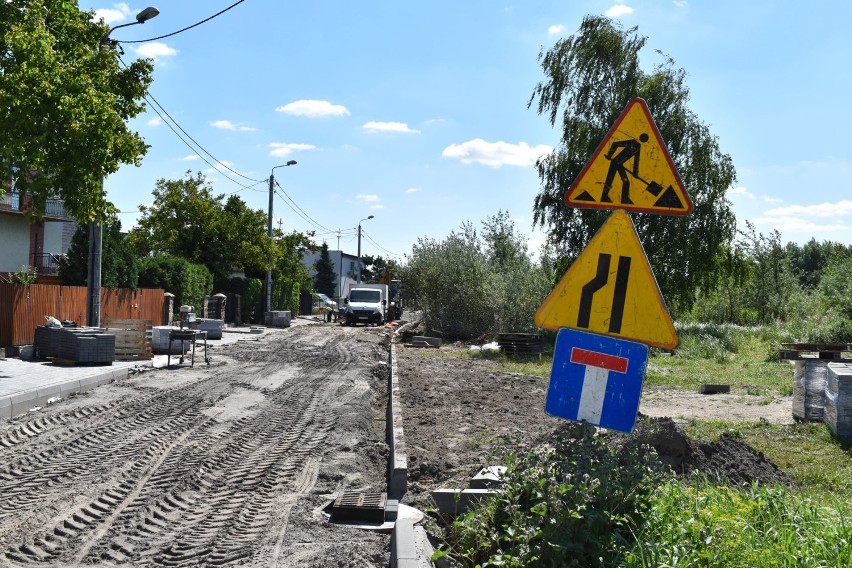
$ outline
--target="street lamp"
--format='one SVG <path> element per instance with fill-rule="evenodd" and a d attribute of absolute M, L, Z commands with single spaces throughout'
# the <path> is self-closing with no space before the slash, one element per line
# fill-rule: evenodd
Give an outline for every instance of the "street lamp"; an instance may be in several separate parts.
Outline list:
<path fill-rule="evenodd" d="M 100 304 L 102 249 L 102 226 L 100 221 L 94 220 L 89 223 L 89 249 L 87 279 L 87 326 L 100 327 Z M 147 7 L 136 15 L 136 21 L 112 27 L 101 39 L 99 49 L 104 50 L 114 45 L 110 38 L 110 34 L 116 29 L 133 25 L 142 24 L 158 15 L 160 11 L 154 7 Z M 102 174 L 101 179 L 101 188 L 103 192 L 104 179 Z"/>
<path fill-rule="evenodd" d="M 272 168 L 269 179 L 269 192 L 268 215 L 268 237 L 272 239 L 272 225 L 273 205 L 274 185 L 275 181 L 274 176 L 274 169 L 281 167 L 293 166 L 297 164 L 297 160 L 290 160 L 285 164 L 279 165 Z M 272 270 L 272 258 L 270 257 L 268 265 L 268 269 L 266 279 L 266 291 L 265 312 L 271 312 Z"/>
<path fill-rule="evenodd" d="M 358 228 L 358 276 L 357 281 L 360 285 L 362 277 L 361 250 L 361 233 L 362 235 L 361 226 L 361 222 L 374 218 L 373 214 L 368 216 L 368 217 L 359 221 Z"/>
<path fill-rule="evenodd" d="M 143 24 L 147 21 L 159 15 L 159 10 L 155 7 L 148 7 L 140 11 L 136 16 L 136 21 L 125 24 L 123 24 L 110 28 L 108 32 L 102 37 L 101 42 L 102 47 L 111 45 L 109 37 L 113 31 L 120 28 L 139 24 Z"/>

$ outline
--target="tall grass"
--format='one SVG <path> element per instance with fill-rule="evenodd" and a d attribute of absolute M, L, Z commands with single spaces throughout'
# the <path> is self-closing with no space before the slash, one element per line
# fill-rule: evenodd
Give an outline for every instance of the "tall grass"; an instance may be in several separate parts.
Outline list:
<path fill-rule="evenodd" d="M 654 495 L 650 512 L 634 535 L 635 544 L 625 556 L 626 565 L 642 567 L 753 567 L 852 566 L 852 511 L 848 502 L 837 501 L 833 507 L 820 506 L 781 487 L 767 487 L 733 488 L 713 485 L 706 480 L 697 479 L 688 484 L 672 481 L 661 486 Z"/>

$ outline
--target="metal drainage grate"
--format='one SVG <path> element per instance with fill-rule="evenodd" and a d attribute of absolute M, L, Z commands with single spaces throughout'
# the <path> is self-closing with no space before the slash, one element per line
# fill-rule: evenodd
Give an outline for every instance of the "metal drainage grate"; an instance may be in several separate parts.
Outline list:
<path fill-rule="evenodd" d="M 336 499 L 331 510 L 331 522 L 375 522 L 380 523 L 384 522 L 387 497 L 386 493 L 363 493 L 345 492 Z"/>

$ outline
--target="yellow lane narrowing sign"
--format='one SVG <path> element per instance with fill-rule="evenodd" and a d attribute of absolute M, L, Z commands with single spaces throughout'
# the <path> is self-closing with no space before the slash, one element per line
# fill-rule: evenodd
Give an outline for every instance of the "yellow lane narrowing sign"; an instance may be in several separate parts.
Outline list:
<path fill-rule="evenodd" d="M 622 210 L 615 210 L 542 304 L 535 315 L 535 322 L 539 327 L 551 329 L 572 328 L 628 339 L 663 348 L 673 349 L 678 342 L 673 324 L 644 251 L 629 215 Z"/>

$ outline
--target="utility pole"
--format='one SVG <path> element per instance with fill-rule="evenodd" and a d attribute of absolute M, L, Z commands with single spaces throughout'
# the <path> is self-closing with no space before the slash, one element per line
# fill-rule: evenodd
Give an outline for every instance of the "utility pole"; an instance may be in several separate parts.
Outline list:
<path fill-rule="evenodd" d="M 89 224 L 89 251 L 87 277 L 87 287 L 88 291 L 86 316 L 87 320 L 87 326 L 92 327 L 100 327 L 100 306 L 101 284 L 102 252 L 102 225 L 100 221 L 91 221 Z"/>
<path fill-rule="evenodd" d="M 271 242 L 272 236 L 272 226 L 273 206 L 274 186 L 275 182 L 274 173 L 274 169 L 281 167 L 291 166 L 297 164 L 296 160 L 290 160 L 285 164 L 273 167 L 270 174 L 269 181 L 268 223 L 268 236 Z M 272 284 L 272 259 L 270 256 L 266 278 L 265 311 L 267 313 L 271 312 Z"/>
<path fill-rule="evenodd" d="M 339 260 L 339 271 L 337 276 L 338 284 L 338 302 L 342 297 L 342 252 L 340 248 L 340 229 L 337 232 L 337 245 Z"/>
<path fill-rule="evenodd" d="M 89 239 L 87 277 L 87 301 L 86 308 L 87 326 L 94 327 L 100 327 L 100 310 L 102 254 L 102 219 L 96 219 L 89 222 Z M 109 49 L 118 43 L 110 39 L 110 34 L 117 29 L 133 25 L 142 24 L 158 15 L 160 11 L 154 7 L 147 7 L 136 15 L 136 21 L 111 27 L 101 39 L 99 47 L 101 51 Z M 104 183 L 104 175 L 100 177 L 101 191 L 105 196 Z"/>
<path fill-rule="evenodd" d="M 272 224 L 273 206 L 274 184 L 274 174 L 271 172 L 269 179 L 268 220 L 268 236 L 271 242 L 272 236 Z M 265 287 L 265 312 L 271 312 L 271 298 L 272 276 L 272 261 L 270 256 L 266 278 Z M 272 316 L 264 316 L 268 318 Z"/>
<path fill-rule="evenodd" d="M 361 236 L 362 232 L 361 227 L 361 222 L 374 218 L 373 214 L 368 216 L 368 217 L 359 221 L 358 228 L 358 247 L 357 245 L 358 253 L 358 268 L 357 283 L 360 284 L 362 277 L 361 251 Z"/>

